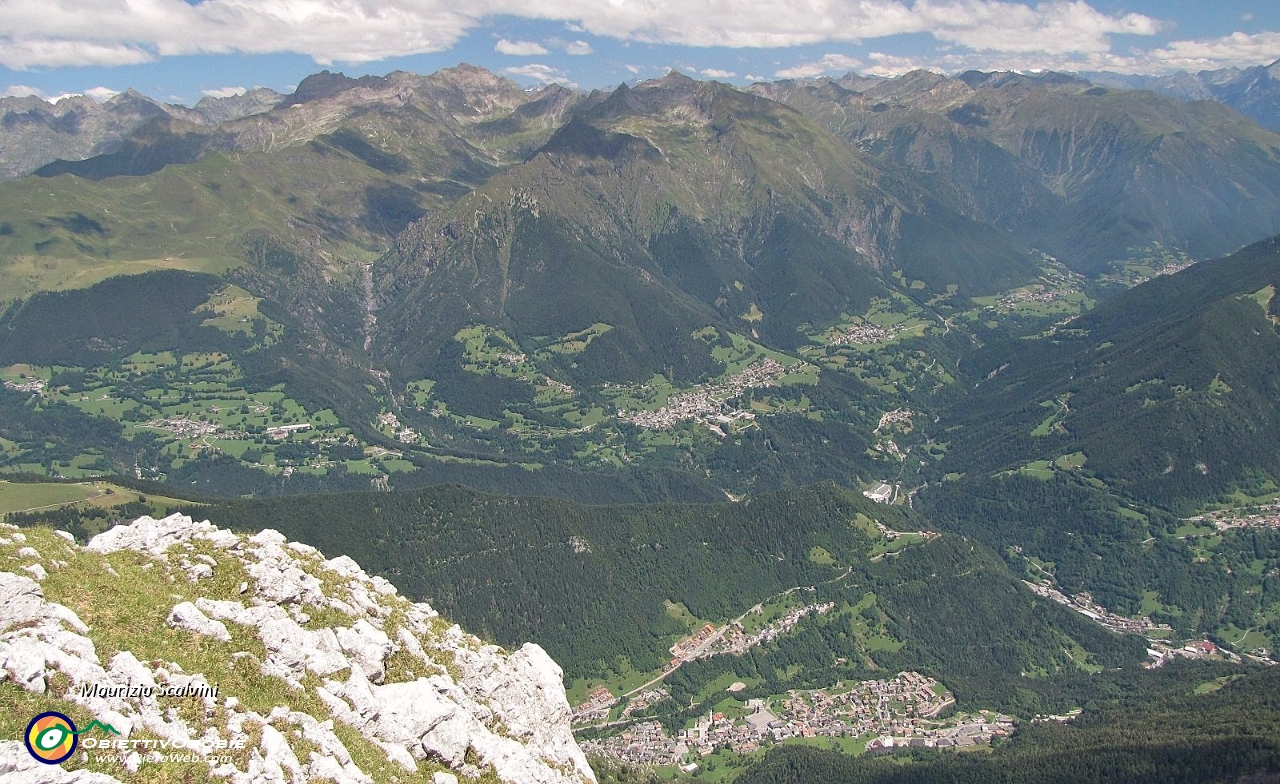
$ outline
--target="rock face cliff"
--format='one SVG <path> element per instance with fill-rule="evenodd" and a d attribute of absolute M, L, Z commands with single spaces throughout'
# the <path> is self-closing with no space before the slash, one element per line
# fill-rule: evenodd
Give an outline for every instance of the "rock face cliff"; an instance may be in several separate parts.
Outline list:
<path fill-rule="evenodd" d="M 182 515 L 118 526 L 80 546 L 65 532 L 0 527 L 0 697 L 8 709 L 0 719 L 0 775 L 6 781 L 220 780 L 238 782 L 330 780 L 339 782 L 420 781 L 589 782 L 595 777 L 572 736 L 560 669 L 537 644 L 507 653 L 442 620 L 429 606 L 403 599 L 389 582 L 367 574 L 347 556 L 327 560 L 317 551 L 269 530 L 247 538 Z M 38 763 L 23 745 L 27 722 L 50 709 L 67 715 L 80 731 L 78 749 L 60 766 Z"/>

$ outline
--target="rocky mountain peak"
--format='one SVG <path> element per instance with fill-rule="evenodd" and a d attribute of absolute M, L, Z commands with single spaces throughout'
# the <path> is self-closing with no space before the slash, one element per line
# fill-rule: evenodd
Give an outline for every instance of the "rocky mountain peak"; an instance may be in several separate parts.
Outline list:
<path fill-rule="evenodd" d="M 452 67 L 443 69 L 433 74 L 431 78 L 438 81 L 472 89 L 483 88 L 492 89 L 500 87 L 504 89 L 510 88 L 521 89 L 514 81 L 496 74 L 485 68 L 465 63 Z"/>
<path fill-rule="evenodd" d="M 215 124 L 268 111 L 280 103 L 284 96 L 271 89 L 259 87 L 245 92 L 242 94 L 223 97 L 203 97 L 193 109 L 210 123 Z"/>
<path fill-rule="evenodd" d="M 358 87 L 375 87 L 386 83 L 386 77 L 368 76 L 351 78 L 340 72 L 336 73 L 325 70 L 306 77 L 300 82 L 294 92 L 283 100 L 279 106 L 283 107 L 305 103 L 333 96 Z"/>
<path fill-rule="evenodd" d="M 654 87 L 669 88 L 676 87 L 691 88 L 700 83 L 675 69 L 670 69 L 667 74 L 659 78 L 642 82 L 637 86 L 642 88 L 649 87 Z"/>
<path fill-rule="evenodd" d="M 537 644 L 507 653 L 444 621 L 429 605 L 407 601 L 384 578 L 368 576 L 350 557 L 326 559 L 314 549 L 269 530 L 247 537 L 177 514 L 160 520 L 144 517 L 101 534 L 82 547 L 66 532 L 0 526 L 0 607 L 0 687 L 13 711 L 4 737 L 17 737 L 32 716 L 52 708 L 72 718 L 87 734 L 94 725 L 111 727 L 107 736 L 128 750 L 116 756 L 92 753 L 100 738 L 56 767 L 36 761 L 19 741 L 0 741 L 0 778 L 15 781 L 111 782 L 142 772 L 253 783 L 325 779 L 339 782 L 406 781 L 448 782 L 485 776 L 507 782 L 593 782 L 593 774 L 569 729 L 570 711 L 558 667 Z M 150 751 L 162 741 L 188 755 L 186 761 L 157 761 Z"/>

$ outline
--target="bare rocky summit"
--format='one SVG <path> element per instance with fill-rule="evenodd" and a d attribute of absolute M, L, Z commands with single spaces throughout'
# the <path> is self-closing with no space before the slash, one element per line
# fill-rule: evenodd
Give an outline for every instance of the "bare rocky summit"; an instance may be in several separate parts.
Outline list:
<path fill-rule="evenodd" d="M 349 557 L 329 558 L 270 529 L 248 538 L 178 514 L 159 521 L 148 517 L 108 530 L 81 547 L 65 532 L 0 527 L 0 695 L 17 709 L 0 719 L 0 737 L 18 738 L 33 715 L 51 708 L 69 715 L 82 730 L 94 719 L 119 731 L 119 737 L 88 732 L 73 757 L 58 767 L 34 761 L 20 741 L 0 740 L 0 777 L 7 781 L 109 782 L 136 778 L 249 782 L 328 780 L 338 782 L 478 780 L 539 783 L 595 781 L 570 731 L 570 711 L 557 664 L 534 643 L 509 653 L 443 621 L 429 605 L 407 601 L 385 579 L 369 576 Z M 98 739 L 158 741 L 105 755 L 96 747 Z M 184 761 L 159 761 L 154 750 L 161 740 L 192 757 Z"/>

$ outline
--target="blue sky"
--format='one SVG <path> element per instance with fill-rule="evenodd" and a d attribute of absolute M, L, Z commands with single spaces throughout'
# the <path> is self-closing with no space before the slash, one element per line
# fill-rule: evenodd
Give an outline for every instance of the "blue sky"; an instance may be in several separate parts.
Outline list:
<path fill-rule="evenodd" d="M 890 75 L 921 67 L 942 71 L 1013 69 L 1101 70 L 1146 73 L 1252 66 L 1280 59 L 1280 3 L 1270 0 L 1210 3 L 1187 0 L 1064 0 L 1055 3 L 1008 0 L 805 0 L 781 3 L 756 0 L 541 0 L 533 5 L 505 0 L 479 0 L 462 9 L 446 0 L 3 0 L 0 9 L 0 94 L 33 94 L 48 98 L 84 92 L 100 99 L 130 87 L 162 100 L 191 104 L 204 95 L 224 95 L 261 85 L 286 93 L 308 74 L 326 68 L 356 75 L 403 70 L 427 73 L 462 62 L 483 66 L 529 87 L 552 82 L 589 89 L 656 76 L 674 68 L 700 78 L 715 78 L 733 83 L 857 72 Z"/>

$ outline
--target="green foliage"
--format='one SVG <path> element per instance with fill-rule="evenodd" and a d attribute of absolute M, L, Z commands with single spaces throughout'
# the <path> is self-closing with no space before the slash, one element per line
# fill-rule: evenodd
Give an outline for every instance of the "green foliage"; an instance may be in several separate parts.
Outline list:
<path fill-rule="evenodd" d="M 0 318 L 0 366 L 21 362 L 45 365 L 53 364 L 91 366 L 143 350 L 164 350 L 205 351 L 220 348 L 246 348 L 250 341 L 201 325 L 207 314 L 194 312 L 223 284 L 217 277 L 176 271 L 162 271 L 139 276 L 112 278 L 86 290 L 42 293 L 7 310 Z"/>
<path fill-rule="evenodd" d="M 828 485 L 762 496 L 741 504 L 693 505 L 587 506 L 549 499 L 489 497 L 456 487 L 388 494 L 358 494 L 230 503 L 198 512 L 240 529 L 274 528 L 328 552 L 349 554 L 371 570 L 385 575 L 409 595 L 425 599 L 471 629 L 508 644 L 530 639 L 543 643 L 572 678 L 604 675 L 628 665 L 638 671 L 655 669 L 666 660 L 669 640 L 684 631 L 663 609 L 667 598 L 683 602 L 696 617 L 724 619 L 735 616 L 753 603 L 794 585 L 812 584 L 838 575 L 837 569 L 813 564 L 807 553 L 817 544 L 845 563 L 862 556 L 870 544 L 863 530 L 849 522 L 861 511 L 896 525 L 900 516 Z M 576 552 L 575 540 L 588 549 Z"/>
<path fill-rule="evenodd" d="M 1274 202 L 1280 183 L 1275 166 L 1276 137 L 1211 100 L 1188 105 L 1149 93 L 1091 89 L 1085 81 L 1051 75 L 970 72 L 952 78 L 912 74 L 875 84 L 814 81 L 785 82 L 752 88 L 760 94 L 788 103 L 883 161 L 908 169 L 942 203 L 1054 255 L 1079 271 L 1097 272 L 1132 249 L 1158 243 L 1187 250 L 1198 259 L 1229 252 L 1243 244 L 1280 232 L 1280 224 L 1267 205 Z M 1001 264 L 977 258 L 977 275 L 999 274 Z"/>
<path fill-rule="evenodd" d="M 754 684 L 740 698 L 784 693 L 792 689 L 825 688 L 838 681 L 867 680 L 906 670 L 922 671 L 940 679 L 951 688 L 964 708 L 990 708 L 1022 716 L 1066 710 L 1096 691 L 1067 652 L 1078 645 L 1093 664 L 1132 668 L 1146 656 L 1142 638 L 1115 636 L 1069 609 L 1039 599 L 1027 591 L 992 552 L 959 538 L 950 536 L 873 562 L 858 562 L 845 580 L 819 585 L 809 601 L 835 603 L 839 610 L 803 623 L 796 631 L 740 656 L 729 656 L 687 663 L 665 680 L 675 704 L 659 717 L 672 728 L 706 710 L 700 703 L 711 684 L 730 672 L 737 679 Z"/>
<path fill-rule="evenodd" d="M 1258 303 L 1244 296 L 1275 282 L 1280 274 L 1280 244 L 1273 240 L 1254 245 L 1227 259 L 1204 263 L 1121 294 L 1046 338 L 1002 342 L 980 350 L 961 365 L 974 380 L 998 370 L 950 408 L 943 423 L 952 438 L 950 457 L 938 469 L 988 473 L 1080 451 L 1087 457 L 1086 471 L 1120 492 L 1153 504 L 1187 511 L 1259 473 L 1280 478 L 1280 455 L 1270 446 L 1280 439 L 1280 377 L 1271 370 L 1280 364 L 1280 336 Z M 1067 400 L 1070 408 L 1048 435 L 1031 436 L 1046 414 L 1042 401 Z"/>
<path fill-rule="evenodd" d="M 804 622 L 795 632 L 743 655 L 689 663 L 666 680 L 674 698 L 658 717 L 678 724 L 684 706 L 727 672 L 754 685 L 751 695 L 820 687 L 841 679 L 871 678 L 881 671 L 922 670 L 944 679 L 967 703 L 1032 713 L 1061 701 L 1008 687 L 1019 672 L 1043 675 L 1077 669 L 1069 650 L 1081 649 L 1098 666 L 1131 666 L 1145 657 L 1142 639 L 1116 637 L 1076 613 L 1032 596 L 992 552 L 952 536 L 869 562 L 870 544 L 859 514 L 903 528 L 898 513 L 827 485 L 759 496 L 745 503 L 706 505 L 583 506 L 549 499 L 496 498 L 457 488 L 437 488 L 410 493 L 362 494 L 224 503 L 198 513 L 239 529 L 275 528 L 329 552 L 345 552 L 393 581 L 410 596 L 426 599 L 448 616 L 507 645 L 533 639 L 546 647 L 572 678 L 600 679 L 659 669 L 668 657 L 666 647 L 687 629 L 664 610 L 666 601 L 682 602 L 694 617 L 726 621 L 755 603 L 794 586 L 815 586 L 812 600 L 865 608 L 856 619 L 842 610 Z M 832 554 L 835 565 L 823 567 L 808 557 L 815 545 Z"/>
<path fill-rule="evenodd" d="M 504 418 L 507 408 L 519 410 L 533 399 L 534 387 L 524 380 L 503 377 L 498 375 L 469 372 L 462 367 L 462 345 L 455 340 L 444 344 L 434 368 L 435 385 L 432 389 L 432 394 L 449 405 L 452 411 L 500 420 Z"/>
<path fill-rule="evenodd" d="M 48 470 L 57 462 L 68 462 L 87 449 L 97 450 L 117 465 L 123 465 L 132 455 L 135 447 L 122 438 L 123 427 L 117 422 L 106 418 L 86 415 L 68 404 L 37 405 L 29 395 L 0 388 L 0 436 L 17 444 L 18 457 L 0 456 L 0 465 L 17 461 L 32 453 L 38 455 L 40 463 Z"/>
<path fill-rule="evenodd" d="M 171 484 L 224 495 L 329 494 L 315 497 L 227 502 L 195 513 L 248 529 L 270 527 L 358 561 L 501 643 L 540 640 L 576 679 L 657 669 L 684 626 L 662 610 L 666 601 L 683 602 L 694 616 L 723 621 L 787 588 L 806 586 L 837 609 L 744 656 L 689 663 L 668 680 L 674 699 L 651 709 L 672 727 L 729 669 L 758 695 L 909 668 L 940 676 L 963 702 L 1027 715 L 1110 698 L 1099 724 L 1030 728 L 990 758 L 912 763 L 911 773 L 1011 778 L 1038 765 L 1090 777 L 1102 770 L 1240 773 L 1275 751 L 1245 729 L 1230 738 L 1187 722 L 1172 731 L 1204 764 L 1121 732 L 1121 717 L 1159 680 L 1124 681 L 1143 655 L 1141 639 L 1114 637 L 1077 613 L 1032 596 L 1018 580 L 1034 557 L 1062 586 L 1129 615 L 1147 611 L 1179 632 L 1264 641 L 1280 635 L 1280 536 L 1260 531 L 1178 541 L 1175 514 L 1280 482 L 1280 335 L 1276 333 L 1278 240 L 1126 292 L 1065 326 L 1048 323 L 1090 303 L 1098 288 L 1021 246 L 1045 248 L 1087 271 L 1161 240 L 1202 256 L 1276 229 L 1276 142 L 1198 104 L 1174 116 L 1160 99 L 1095 93 L 1048 77 L 966 74 L 962 102 L 920 108 L 911 91 L 934 92 L 942 77 L 918 75 L 853 91 L 833 83 L 772 86 L 805 114 L 756 96 L 677 77 L 581 103 L 556 90 L 532 100 L 500 84 L 485 119 L 447 77 L 401 93 L 405 106 L 373 108 L 328 124 L 314 140 L 265 153 L 204 154 L 210 136 L 156 123 L 109 156 L 48 168 L 46 179 L 0 186 L 0 298 L 161 266 L 236 267 L 226 278 L 167 271 L 19 301 L 0 317 L 0 364 L 39 364 L 56 395 L 0 391 L 0 465 L 9 470 L 130 472 L 164 466 Z M 652 402 L 731 372 L 749 339 L 753 351 L 808 359 L 803 383 L 747 390 L 733 404 L 760 414 L 721 430 L 687 423 L 657 432 L 610 420 L 620 386 L 653 382 Z M 270 443 L 257 423 L 221 455 L 139 430 L 170 394 L 190 403 L 216 387 L 242 401 L 271 389 L 305 412 L 331 412 L 340 431 Z M 859 513 L 897 527 L 907 515 L 829 486 L 783 490 L 820 479 L 855 487 L 871 479 L 896 483 L 942 539 L 876 556 Z M 454 335 L 475 324 L 505 335 L 519 369 L 476 362 Z M 57 510 L 57 522 L 81 536 L 141 507 Z M 211 326 L 205 304 L 231 280 L 256 307 Z M 998 295 L 1038 291 L 1052 269 L 1062 274 L 1054 306 L 1008 308 Z M 414 445 L 395 442 L 373 423 L 388 411 L 423 435 Z M 228 354 L 218 373 L 177 372 L 192 351 Z M 789 751 L 779 765 L 842 776 L 828 759 Z M 176 357 L 173 374 L 123 366 L 139 351 Z M 869 343 L 831 343 L 851 324 L 895 328 Z M 327 75 L 309 84 L 313 99 L 361 82 Z M 724 490 L 755 496 L 740 504 L 674 503 L 722 501 Z M 881 414 L 910 405 L 906 418 L 878 427 Z M 1150 715 L 1163 716 L 1183 695 L 1166 694 Z M 889 763 L 871 760 L 867 771 L 893 776 Z"/>

